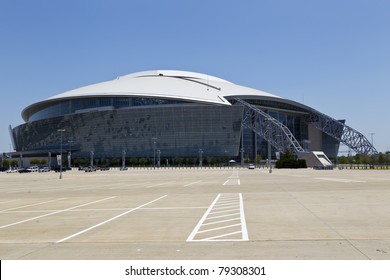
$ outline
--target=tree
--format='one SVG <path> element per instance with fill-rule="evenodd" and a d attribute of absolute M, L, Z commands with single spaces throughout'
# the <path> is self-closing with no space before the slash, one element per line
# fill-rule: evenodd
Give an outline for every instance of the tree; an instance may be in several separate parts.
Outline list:
<path fill-rule="evenodd" d="M 260 155 L 256 155 L 255 162 L 257 165 L 261 163 L 259 162 L 261 162 L 262 158 Z"/>
<path fill-rule="evenodd" d="M 370 157 L 368 155 L 362 154 L 364 155 L 356 155 L 357 159 L 355 161 L 358 163 L 364 164 L 365 166 L 369 164 L 370 162 Z"/>
<path fill-rule="evenodd" d="M 77 166 L 81 166 L 90 164 L 89 163 L 89 159 L 85 158 L 76 158 L 75 160 L 74 158 L 74 164 Z"/>
<path fill-rule="evenodd" d="M 31 159 L 30 162 L 31 165 L 39 165 L 41 163 L 40 159 Z"/>
<path fill-rule="evenodd" d="M 138 159 L 135 157 L 131 157 L 130 160 L 130 164 L 133 166 L 137 164 L 138 163 Z"/>
<path fill-rule="evenodd" d="M 382 165 L 386 163 L 386 158 L 382 152 L 380 152 L 378 156 L 378 163 Z"/>
<path fill-rule="evenodd" d="M 117 158 L 112 158 L 111 161 L 112 166 L 119 166 L 120 160 Z"/>
<path fill-rule="evenodd" d="M 227 159 L 227 158 L 223 156 L 224 157 L 220 157 L 218 160 L 219 165 L 221 165 L 221 166 L 226 164 L 228 160 Z"/>
<path fill-rule="evenodd" d="M 138 162 L 141 166 L 145 166 L 148 162 L 149 161 L 145 158 L 140 158 L 138 161 Z"/>
<path fill-rule="evenodd" d="M 187 166 L 191 166 L 194 165 L 194 159 L 192 158 L 186 158 L 186 164 Z"/>
<path fill-rule="evenodd" d="M 338 163 L 341 164 L 347 164 L 348 162 L 348 158 L 345 156 L 341 156 L 340 158 L 339 156 Z"/>
<path fill-rule="evenodd" d="M 353 158 L 353 163 L 357 164 L 364 163 L 362 164 L 366 164 L 368 163 L 368 159 L 364 157 L 364 154 L 363 157 L 359 154 L 356 154 Z"/>
<path fill-rule="evenodd" d="M 215 166 L 217 163 L 217 158 L 213 157 L 211 157 L 209 161 L 211 163 L 209 164 Z"/>
<path fill-rule="evenodd" d="M 111 163 L 110 162 L 108 159 L 104 158 L 102 158 L 101 161 L 101 165 L 107 166 Z"/>
<path fill-rule="evenodd" d="M 183 158 L 179 157 L 176 157 L 174 160 L 175 165 L 180 166 L 183 162 Z"/>
<path fill-rule="evenodd" d="M 3 167 L 7 167 L 7 169 L 10 165 L 10 161 L 8 160 L 3 160 Z"/>

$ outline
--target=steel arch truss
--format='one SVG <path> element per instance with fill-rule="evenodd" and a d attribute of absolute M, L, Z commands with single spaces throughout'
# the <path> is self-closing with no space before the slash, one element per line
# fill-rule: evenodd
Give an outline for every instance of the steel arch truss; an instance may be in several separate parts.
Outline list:
<path fill-rule="evenodd" d="M 287 148 L 296 154 L 304 152 L 304 150 L 289 129 L 283 124 L 265 112 L 241 99 L 236 97 L 232 97 L 235 101 L 243 106 L 243 111 L 242 126 L 252 130 L 268 142 L 279 151 L 284 152 Z"/>
<path fill-rule="evenodd" d="M 363 134 L 350 127 L 346 125 L 342 122 L 336 120 L 324 114 L 312 109 L 309 113 L 307 118 L 307 122 L 312 124 L 318 129 L 334 138 L 347 146 L 359 154 L 363 154 L 374 155 L 379 154 L 375 148 L 368 140 Z"/>

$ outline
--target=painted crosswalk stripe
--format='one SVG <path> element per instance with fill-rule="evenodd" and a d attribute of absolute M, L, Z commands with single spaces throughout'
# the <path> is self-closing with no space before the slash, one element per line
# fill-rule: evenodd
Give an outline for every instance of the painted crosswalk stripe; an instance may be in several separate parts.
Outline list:
<path fill-rule="evenodd" d="M 236 172 L 232 172 L 234 173 L 223 183 L 223 186 L 235 186 L 240 185 L 240 180 L 237 170 Z"/>

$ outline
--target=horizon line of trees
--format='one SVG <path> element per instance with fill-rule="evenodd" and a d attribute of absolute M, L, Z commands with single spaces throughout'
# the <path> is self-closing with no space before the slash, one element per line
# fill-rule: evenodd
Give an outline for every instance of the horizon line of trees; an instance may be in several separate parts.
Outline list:
<path fill-rule="evenodd" d="M 383 165 L 390 164 L 390 151 L 389 151 L 385 153 L 380 152 L 378 155 L 371 155 L 371 156 L 363 154 L 357 154 L 353 156 L 339 156 L 337 159 L 337 163 L 340 164 L 364 164 L 362 165 L 376 164 Z"/>

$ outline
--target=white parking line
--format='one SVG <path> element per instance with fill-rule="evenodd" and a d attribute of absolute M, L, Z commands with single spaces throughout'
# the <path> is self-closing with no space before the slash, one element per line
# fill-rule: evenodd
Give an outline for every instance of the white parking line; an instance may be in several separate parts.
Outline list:
<path fill-rule="evenodd" d="M 186 187 L 199 183 L 203 181 L 201 180 L 199 181 L 194 182 L 184 185 L 184 187 Z"/>
<path fill-rule="evenodd" d="M 201 233 L 209 232 L 213 231 L 217 231 L 217 230 L 229 228 L 233 227 L 240 226 L 240 223 L 236 224 L 234 224 L 226 226 L 214 228 L 206 230 L 199 231 L 197 232 L 198 234 Z"/>
<path fill-rule="evenodd" d="M 323 180 L 336 182 L 349 183 L 364 183 L 367 181 L 363 181 L 348 179 L 337 178 L 321 177 L 317 177 L 314 179 Z"/>
<path fill-rule="evenodd" d="M 240 207 L 241 219 L 242 235 L 242 239 L 246 241 L 249 240 L 248 232 L 246 222 L 244 210 L 244 207 L 242 193 L 239 194 L 240 200 Z"/>
<path fill-rule="evenodd" d="M 76 206 L 61 210 L 56 211 L 51 213 L 46 214 L 31 218 L 17 222 L 1 226 L 0 225 L 0 229 L 5 228 L 16 225 L 34 220 L 45 217 L 68 211 L 85 206 L 111 199 L 115 198 L 117 196 L 114 196 L 110 197 L 91 202 Z"/>
<path fill-rule="evenodd" d="M 234 235 L 242 233 L 242 231 L 237 231 L 233 232 L 225 234 L 220 235 L 207 238 L 206 238 L 200 241 L 221 241 L 219 242 L 224 241 L 239 241 L 237 240 L 227 239 L 223 239 L 221 240 L 220 238 Z"/>
<path fill-rule="evenodd" d="M 169 184 L 174 183 L 172 182 L 164 182 L 166 183 L 161 183 L 148 186 L 145 188 L 150 188 L 157 187 Z"/>
<path fill-rule="evenodd" d="M 237 171 L 235 171 L 228 179 L 228 180 L 223 183 L 223 186 L 233 186 L 240 185 L 240 181 L 239 176 Z"/>
<path fill-rule="evenodd" d="M 202 225 L 218 200 L 220 198 L 221 194 L 218 194 L 217 196 L 211 204 L 209 208 L 207 209 L 205 213 L 199 221 L 198 223 L 193 230 L 190 235 L 187 239 L 187 242 L 192 241 Z"/>
<path fill-rule="evenodd" d="M 245 218 L 243 204 L 242 193 L 237 194 L 218 194 L 214 201 L 213 201 L 187 239 L 187 242 L 212 241 L 245 241 L 249 240 L 248 235 Z M 220 204 L 225 206 L 220 208 Z M 228 239 L 224 238 L 226 237 L 231 237 Z M 222 209 L 230 209 L 228 210 L 221 210 Z"/>
<path fill-rule="evenodd" d="M 0 213 L 3 213 L 9 211 L 25 208 L 34 206 L 41 205 L 57 201 L 62 200 L 67 198 L 59 198 L 61 199 L 57 199 L 43 202 L 27 205 L 11 208 L 3 210 L 0 211 Z"/>
<path fill-rule="evenodd" d="M 166 197 L 168 195 L 165 195 L 158 198 L 139 206 L 135 208 L 133 208 L 125 212 L 107 220 L 95 225 L 71 235 L 60 240 L 56 241 L 56 243 L 61 243 L 72 238 L 82 234 L 110 222 L 119 218 L 132 212 L 142 208 L 147 205 L 151 204 Z"/>
<path fill-rule="evenodd" d="M 214 224 L 223 223 L 232 221 L 241 220 L 240 216 L 239 218 L 235 218 L 226 220 L 219 221 L 207 223 L 203 223 L 203 226 L 211 225 Z"/>
<path fill-rule="evenodd" d="M 225 210 L 221 211 L 213 212 L 213 214 L 217 214 L 221 213 L 232 212 L 237 211 L 234 209 L 230 209 L 232 210 Z"/>
<path fill-rule="evenodd" d="M 228 179 L 228 180 L 224 182 L 223 186 L 233 186 L 240 185 L 240 179 L 236 178 L 232 178 Z"/>
<path fill-rule="evenodd" d="M 217 219 L 227 217 L 240 215 L 240 213 L 233 213 L 235 214 L 222 215 L 208 218 L 205 220 Z"/>
<path fill-rule="evenodd" d="M 217 209 L 222 209 L 226 208 L 233 207 L 239 204 L 240 203 L 234 202 L 228 202 L 224 203 L 220 203 L 219 202 L 218 207 L 214 208 Z"/>

